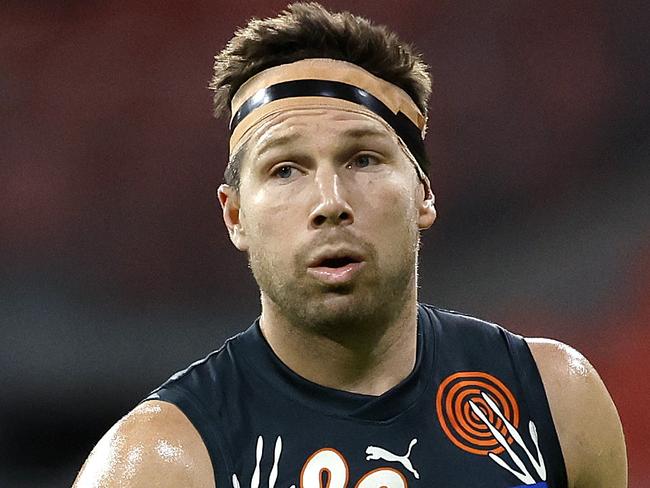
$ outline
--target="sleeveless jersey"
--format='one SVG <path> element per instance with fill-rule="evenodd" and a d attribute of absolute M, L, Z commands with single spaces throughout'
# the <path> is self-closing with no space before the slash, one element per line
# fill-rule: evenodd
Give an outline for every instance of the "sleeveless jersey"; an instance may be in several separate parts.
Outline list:
<path fill-rule="evenodd" d="M 229 340 L 221 348 L 172 377 L 146 398 L 171 402 L 180 408 L 199 432 L 211 457 L 217 488 L 458 488 L 567 487 L 565 466 L 542 381 L 525 339 L 499 326 L 458 313 L 420 304 L 418 308 L 418 332 L 416 364 L 410 375 L 399 384 L 380 396 L 357 394 L 324 387 L 304 379 L 285 366 L 273 352 L 261 333 L 258 322 Z"/>

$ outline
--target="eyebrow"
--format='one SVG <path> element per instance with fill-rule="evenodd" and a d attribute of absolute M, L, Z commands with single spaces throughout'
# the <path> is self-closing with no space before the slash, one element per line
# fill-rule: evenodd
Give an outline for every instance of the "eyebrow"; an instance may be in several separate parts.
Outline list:
<path fill-rule="evenodd" d="M 389 136 L 385 130 L 381 130 L 377 128 L 371 127 L 365 127 L 363 128 L 352 128 L 345 131 L 341 135 L 348 137 L 354 138 L 373 137 L 384 137 Z"/>
<path fill-rule="evenodd" d="M 295 141 L 301 137 L 299 130 L 291 133 L 271 138 L 259 145 L 256 152 L 259 156 L 274 148 L 282 146 Z M 388 135 L 386 131 L 371 127 L 364 127 L 362 128 L 351 128 L 341 133 L 340 136 L 350 138 L 360 139 L 366 137 L 385 137 Z"/>
<path fill-rule="evenodd" d="M 301 137 L 299 132 L 293 132 L 288 134 L 270 138 L 257 147 L 256 151 L 258 156 L 263 154 L 268 151 L 276 147 L 285 145 Z"/>

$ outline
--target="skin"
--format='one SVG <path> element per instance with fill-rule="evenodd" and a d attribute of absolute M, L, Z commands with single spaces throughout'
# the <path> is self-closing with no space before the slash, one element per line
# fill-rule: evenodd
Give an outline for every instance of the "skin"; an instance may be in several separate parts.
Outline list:
<path fill-rule="evenodd" d="M 235 246 L 249 255 L 250 266 L 260 287 L 262 307 L 261 325 L 263 333 L 278 356 L 298 374 L 326 386 L 362 393 L 380 394 L 408 375 L 415 363 L 416 329 L 401 326 L 416 321 L 416 268 L 419 230 L 428 228 L 436 218 L 433 200 L 425 198 L 425 189 L 418 179 L 412 162 L 406 158 L 394 135 L 379 122 L 365 115 L 337 110 L 304 109 L 284 112 L 260 126 L 250 144 L 239 193 L 223 185 L 219 192 L 225 222 Z M 364 267 L 355 280 L 342 286 L 328 286 L 308 274 L 309 263 L 316 256 L 343 248 L 364 255 Z M 305 362 L 304 349 L 311 352 Z"/>
<path fill-rule="evenodd" d="M 540 338 L 527 339 L 527 340 L 543 381 L 565 462 L 569 484 L 569 488 L 610 487 L 616 488 L 628 486 L 626 449 L 622 426 L 615 406 L 603 382 L 595 369 L 583 355 L 573 348 L 558 341 Z"/>
<path fill-rule="evenodd" d="M 234 245 L 249 256 L 250 266 L 260 288 L 262 308 L 261 325 L 263 334 L 278 357 L 297 374 L 322 385 L 352 392 L 379 395 L 401 382 L 414 368 L 416 351 L 417 258 L 420 232 L 432 225 L 436 217 L 433 199 L 392 132 L 374 118 L 358 113 L 329 109 L 292 109 L 259 124 L 249 141 L 239 190 L 223 185 L 218 189 L 224 221 Z M 621 488 L 627 486 L 626 453 L 621 425 L 614 405 L 598 374 L 582 355 L 564 344 L 544 339 L 527 340 L 541 374 L 567 466 L 570 488 Z M 215 487 L 210 459 L 198 432 L 174 405 L 152 400 L 137 407 L 114 426 L 93 450 L 75 482 L 75 488 L 104 487 Z M 363 257 L 364 265 L 350 281 L 342 284 L 324 283 L 309 272 L 310 263 L 319 255 L 341 249 L 351 250 Z"/>

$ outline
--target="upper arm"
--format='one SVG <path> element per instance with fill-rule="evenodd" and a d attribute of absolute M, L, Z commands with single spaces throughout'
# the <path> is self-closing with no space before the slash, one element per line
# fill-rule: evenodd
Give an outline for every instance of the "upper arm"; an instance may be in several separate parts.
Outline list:
<path fill-rule="evenodd" d="M 529 345 L 541 375 L 565 461 L 570 488 L 627 488 L 627 461 L 623 431 L 616 408 L 604 384 L 596 371 L 583 355 L 571 347 L 556 341 L 545 339 L 526 339 Z"/>
<path fill-rule="evenodd" d="M 79 473 L 73 488 L 123 488 L 166 487 L 215 488 L 215 482 L 209 455 L 199 434 L 182 412 L 174 405 L 159 401 L 148 401 L 140 405 L 114 425 L 102 438 L 93 450 Z"/>

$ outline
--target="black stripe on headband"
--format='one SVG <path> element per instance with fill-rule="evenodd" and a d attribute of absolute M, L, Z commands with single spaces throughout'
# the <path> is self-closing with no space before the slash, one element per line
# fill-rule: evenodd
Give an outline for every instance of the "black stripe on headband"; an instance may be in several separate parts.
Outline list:
<path fill-rule="evenodd" d="M 424 172 L 428 175 L 428 161 L 420 130 L 403 112 L 393 113 L 385 104 L 368 92 L 356 86 L 341 82 L 326 80 L 308 79 L 304 80 L 293 80 L 279 83 L 261 90 L 243 103 L 230 122 L 231 135 L 240 122 L 253 111 L 273 101 L 287 98 L 321 96 L 341 99 L 362 105 L 386 121 L 404 142 L 415 158 Z"/>

